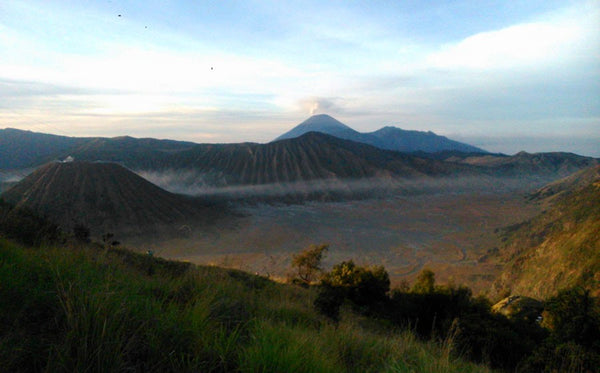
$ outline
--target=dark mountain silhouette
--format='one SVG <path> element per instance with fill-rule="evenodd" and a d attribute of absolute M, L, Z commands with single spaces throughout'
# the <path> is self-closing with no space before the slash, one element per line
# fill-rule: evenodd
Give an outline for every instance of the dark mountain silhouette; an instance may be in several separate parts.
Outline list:
<path fill-rule="evenodd" d="M 324 114 L 312 116 L 301 123 L 289 131 L 276 138 L 274 141 L 296 138 L 310 132 L 318 132 L 323 133 L 340 138 L 360 142 L 364 142 L 368 136 L 366 136 L 328 115 Z"/>
<path fill-rule="evenodd" d="M 149 165 L 167 155 L 179 151 L 189 149 L 197 144 L 191 142 L 168 140 L 161 140 L 150 138 L 136 138 L 125 136 L 111 138 L 93 137 L 71 137 L 46 134 L 9 128 L 0 130 L 0 169 L 21 169 L 39 166 L 54 160 L 63 160 L 70 156 L 78 160 L 118 162 L 124 164 Z"/>
<path fill-rule="evenodd" d="M 68 156 L 72 156 L 77 160 L 111 162 L 119 163 L 131 168 L 151 168 L 172 154 L 190 149 L 198 145 L 192 142 L 188 142 L 169 140 L 160 140 L 149 138 L 135 138 L 128 136 L 123 136 L 112 138 L 94 138 L 62 153 L 57 158 L 62 159 Z"/>
<path fill-rule="evenodd" d="M 377 146 L 383 149 L 394 150 L 404 152 L 416 152 L 420 151 L 430 153 L 444 151 L 451 151 L 479 153 L 488 153 L 484 150 L 473 146 L 449 139 L 447 137 L 438 135 L 430 131 L 426 132 L 410 130 L 404 130 L 396 127 L 388 126 L 380 129 L 374 132 L 365 134 L 378 140 L 371 145 Z"/>
<path fill-rule="evenodd" d="M 542 153 L 533 153 L 521 152 L 513 156 L 495 155 L 484 155 L 468 156 L 463 158 L 457 157 L 449 158 L 451 161 L 483 167 L 493 171 L 498 175 L 507 176 L 531 175 L 533 174 L 553 176 L 556 179 L 564 177 L 580 170 L 595 166 L 599 164 L 598 159 L 581 156 L 571 153 L 560 152 Z"/>
<path fill-rule="evenodd" d="M 17 129 L 7 128 L 5 129 L 0 129 L 0 169 L 20 169 L 37 166 L 47 162 L 62 153 L 90 140 L 86 138 L 80 138 L 61 136 L 19 130 Z"/>
<path fill-rule="evenodd" d="M 320 132 L 344 139 L 367 144 L 383 149 L 404 152 L 415 152 L 420 151 L 425 152 L 456 151 L 465 152 L 486 153 L 486 151 L 470 145 L 451 140 L 443 136 L 436 135 L 432 132 L 413 131 L 403 130 L 399 128 L 388 126 L 370 133 L 361 133 L 351 128 L 328 115 L 323 114 L 312 116 L 291 130 L 278 137 L 275 141 L 285 139 L 295 138 L 309 132 Z"/>
<path fill-rule="evenodd" d="M 189 150 L 174 154 L 165 159 L 161 166 L 167 169 L 192 169 L 212 175 L 214 182 L 221 185 L 242 184 L 257 184 L 280 183 L 332 178 L 343 179 L 356 179 L 374 177 L 405 177 L 449 175 L 459 171 L 471 172 L 475 167 L 456 164 L 445 164 L 440 161 L 423 159 L 402 153 L 384 150 L 368 145 L 347 140 L 316 132 L 310 132 L 297 138 L 281 140 L 266 144 L 199 145 Z"/>
<path fill-rule="evenodd" d="M 542 299 L 555 294 L 562 289 L 577 286 L 581 286 L 592 291 L 594 296 L 600 295 L 600 192 L 600 166 L 596 166 L 543 188 L 534 195 L 541 203 L 548 202 L 551 207 L 540 215 L 524 223 L 508 228 L 504 234 L 506 243 L 501 256 L 507 263 L 503 272 L 494 284 L 493 293 L 498 294 L 510 293 L 530 296 Z"/>
<path fill-rule="evenodd" d="M 454 150 L 435 153 L 403 153 L 379 148 L 363 143 L 344 139 L 318 132 L 310 132 L 299 137 L 277 141 L 266 144 L 247 143 L 233 144 L 197 144 L 189 142 L 128 137 L 104 138 L 73 138 L 13 130 L 0 132 L 0 142 L 10 144 L 11 154 L 0 148 L 4 152 L 0 161 L 15 167 L 26 164 L 38 166 L 51 160 L 63 160 L 70 156 L 82 161 L 111 161 L 143 174 L 172 171 L 176 174 L 187 173 L 186 185 L 197 185 L 215 187 L 234 185 L 252 185 L 316 180 L 378 178 L 434 176 L 448 175 L 497 176 L 531 180 L 540 185 L 593 165 L 598 164 L 598 160 L 569 153 L 548 153 L 530 154 L 522 152 L 514 156 L 461 152 Z M 350 133 L 355 132 L 329 117 L 327 123 L 343 132 Z"/>
<path fill-rule="evenodd" d="M 217 214 L 216 210 L 209 205 L 190 198 L 170 193 L 145 180 L 122 166 L 112 163 L 68 162 L 54 162 L 41 167 L 0 196 L 5 200 L 18 207 L 23 206 L 47 216 L 68 231 L 76 224 L 82 224 L 91 228 L 92 232 L 99 235 L 107 232 L 125 234 L 138 234 L 177 228 L 175 224 L 192 221 L 200 222 L 209 220 Z"/>

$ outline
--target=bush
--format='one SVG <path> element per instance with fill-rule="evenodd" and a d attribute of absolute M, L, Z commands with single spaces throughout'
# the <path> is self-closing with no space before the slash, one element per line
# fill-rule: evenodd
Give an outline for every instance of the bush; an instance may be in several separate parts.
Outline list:
<path fill-rule="evenodd" d="M 387 295 L 390 285 L 389 275 L 382 266 L 377 266 L 368 268 L 355 265 L 353 261 L 346 261 L 334 266 L 331 271 L 323 276 L 322 282 L 319 293 L 315 301 L 315 305 L 320 312 L 335 320 L 337 319 L 339 312 L 339 308 L 346 298 L 360 312 L 366 314 L 375 314 L 380 313 L 388 299 Z"/>
<path fill-rule="evenodd" d="M 28 208 L 17 208 L 12 206 L 0 199 L 0 234 L 7 238 L 15 240 L 25 245 L 32 246 L 40 246 L 44 244 L 48 244 L 57 243 L 63 240 L 62 233 L 59 227 L 47 219 L 38 215 Z"/>
<path fill-rule="evenodd" d="M 600 314 L 598 299 L 591 297 L 589 291 L 579 288 L 562 290 L 557 296 L 551 298 L 546 302 L 542 325 L 548 328 L 550 332 L 549 336 L 545 340 L 524 363 L 522 371 L 546 371 L 579 372 L 595 371 L 600 364 Z"/>

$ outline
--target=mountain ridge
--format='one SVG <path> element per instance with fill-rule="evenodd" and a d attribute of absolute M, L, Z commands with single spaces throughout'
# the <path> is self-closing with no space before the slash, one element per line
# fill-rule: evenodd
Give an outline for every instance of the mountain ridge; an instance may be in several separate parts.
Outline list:
<path fill-rule="evenodd" d="M 302 181 L 374 178 L 412 178 L 425 176 L 505 176 L 532 181 L 540 186 L 576 171 L 599 163 L 597 159 L 566 153 L 520 153 L 514 156 L 449 151 L 438 153 L 405 153 L 383 149 L 367 144 L 344 139 L 319 132 L 309 132 L 299 137 L 265 143 L 207 144 L 147 138 L 139 139 L 127 136 L 112 138 L 70 138 L 16 130 L 23 141 L 10 145 L 15 152 L 0 158 L 0 164 L 22 156 L 27 158 L 31 168 L 18 174 L 26 174 L 32 169 L 51 160 L 63 160 L 69 157 L 83 161 L 98 161 L 118 163 L 140 174 L 172 171 L 176 173 L 187 172 L 196 178 L 185 182 L 197 186 L 220 187 L 234 185 L 253 185 Z M 48 142 L 43 154 L 30 154 L 37 141 Z M 0 143 L 7 140 L 3 136 L 6 132 L 0 131 Z"/>
<path fill-rule="evenodd" d="M 266 144 L 199 145 L 190 150 L 174 154 L 166 160 L 161 167 L 167 169 L 177 168 L 184 164 L 189 168 L 218 175 L 224 184 L 265 184 L 335 178 L 341 179 L 354 178 L 406 176 L 445 175 L 458 170 L 468 170 L 471 166 L 451 165 L 447 167 L 440 161 L 422 159 L 406 154 L 380 149 L 373 146 L 339 138 L 318 132 L 310 132 L 296 138 L 279 140 Z"/>
<path fill-rule="evenodd" d="M 309 132 L 320 132 L 341 138 L 371 145 L 383 149 L 404 152 L 424 152 L 433 153 L 443 151 L 456 151 L 482 153 L 487 153 L 487 151 L 468 144 L 461 143 L 436 134 L 430 131 L 425 132 L 413 130 L 405 130 L 392 126 L 385 126 L 378 130 L 368 133 L 362 133 L 355 130 L 332 117 L 326 114 L 318 114 L 310 117 L 287 132 L 281 135 L 274 140 L 275 141 L 297 137 Z"/>

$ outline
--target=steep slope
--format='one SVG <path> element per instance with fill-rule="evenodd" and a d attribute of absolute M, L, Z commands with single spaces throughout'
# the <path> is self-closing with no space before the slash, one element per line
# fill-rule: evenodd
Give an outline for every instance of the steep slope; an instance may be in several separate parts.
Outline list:
<path fill-rule="evenodd" d="M 553 201 L 566 193 L 578 191 L 600 179 L 600 166 L 592 167 L 576 172 L 564 178 L 551 183 L 540 189 L 533 194 L 532 194 L 531 198 L 537 200 L 542 200 L 547 203 Z"/>
<path fill-rule="evenodd" d="M 471 167 L 460 165 L 446 165 L 439 161 L 422 159 L 396 152 L 382 150 L 372 146 L 342 139 L 321 133 L 311 132 L 297 138 L 283 140 L 265 144 L 199 145 L 188 151 L 173 154 L 162 166 L 168 169 L 191 169 L 208 174 L 212 183 L 219 185 L 280 183 L 324 179 L 356 179 L 372 177 L 384 177 L 401 176 L 405 177 L 445 175 L 460 171 L 470 171 Z"/>
<path fill-rule="evenodd" d="M 376 140 L 353 129 L 332 117 L 325 114 L 321 114 L 312 116 L 301 123 L 289 131 L 276 138 L 274 141 L 296 138 L 310 132 L 319 132 L 340 138 L 363 143 L 367 141 L 374 142 Z"/>
<path fill-rule="evenodd" d="M 585 182 L 572 184 L 573 178 L 562 181 L 567 185 L 571 185 L 568 191 L 562 190 L 552 203 L 552 207 L 544 213 L 529 221 L 511 228 L 505 233 L 506 244 L 502 254 L 508 265 L 494 285 L 493 292 L 499 294 L 508 291 L 514 294 L 543 298 L 553 295 L 560 289 L 576 285 L 583 286 L 593 291 L 596 296 L 600 295 L 600 181 L 599 173 L 600 165 L 579 174 L 576 178 Z M 540 193 L 548 198 L 552 198 L 552 194 Z"/>
<path fill-rule="evenodd" d="M 320 132 L 340 138 L 371 145 L 381 149 L 398 151 L 403 152 L 438 152 L 451 150 L 465 152 L 485 153 L 487 152 L 476 147 L 451 140 L 443 136 L 439 136 L 431 132 L 409 131 L 389 126 L 370 133 L 361 133 L 351 128 L 328 115 L 323 114 L 312 116 L 289 131 L 278 137 L 275 141 L 294 138 L 310 132 Z"/>
<path fill-rule="evenodd" d="M 209 208 L 194 200 L 167 192 L 154 185 L 123 167 L 112 163 L 71 162 L 67 163 L 54 162 L 43 166 L 0 196 L 8 202 L 18 206 L 25 206 L 49 217 L 68 231 L 76 224 L 83 224 L 91 228 L 93 233 L 97 235 L 105 233 L 138 234 L 164 229 L 176 223 L 193 220 L 205 220 L 215 213 Z"/>

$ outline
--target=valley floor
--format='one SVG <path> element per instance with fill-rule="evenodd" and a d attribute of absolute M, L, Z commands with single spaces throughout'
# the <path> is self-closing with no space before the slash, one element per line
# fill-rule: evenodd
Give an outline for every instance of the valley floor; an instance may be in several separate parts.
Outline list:
<path fill-rule="evenodd" d="M 432 269 L 440 283 L 451 281 L 468 285 L 477 293 L 487 289 L 501 268 L 488 257 L 488 252 L 501 244 L 496 230 L 532 217 L 540 212 L 540 207 L 527 201 L 524 193 L 493 192 L 455 193 L 448 192 L 423 195 L 399 196 L 391 198 L 341 202 L 311 202 L 299 205 L 271 205 L 243 206 L 238 209 L 245 215 L 229 223 L 191 233 L 187 238 L 136 244 L 143 249 L 152 249 L 158 255 L 167 258 L 240 269 L 274 278 L 285 278 L 294 253 L 311 244 L 329 243 L 330 247 L 325 263 L 326 268 L 347 259 L 363 264 L 384 265 L 390 275 L 393 285 L 405 280 L 412 282 L 422 268 Z"/>

